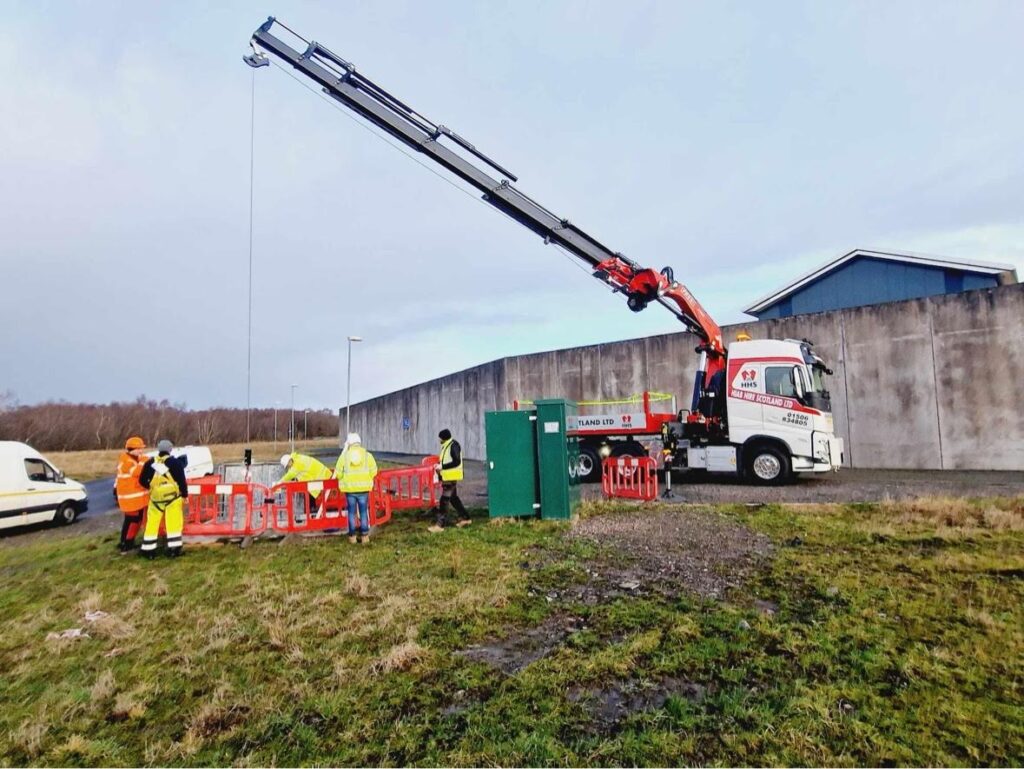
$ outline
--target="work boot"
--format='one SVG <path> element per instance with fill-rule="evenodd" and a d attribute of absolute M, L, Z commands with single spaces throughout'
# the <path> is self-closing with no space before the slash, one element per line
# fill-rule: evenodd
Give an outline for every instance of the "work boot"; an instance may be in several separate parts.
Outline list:
<path fill-rule="evenodd" d="M 427 531 L 431 533 L 439 533 L 444 531 L 444 528 L 436 524 L 428 526 Z"/>
<path fill-rule="evenodd" d="M 472 524 L 472 519 L 461 519 L 456 524 L 457 527 L 462 528 L 468 526 Z"/>
<path fill-rule="evenodd" d="M 177 558 L 183 555 L 183 548 L 178 547 L 178 548 L 169 549 L 168 553 L 168 557 L 173 558 Z"/>
<path fill-rule="evenodd" d="M 361 544 L 366 545 L 370 544 L 370 535 L 369 533 L 365 533 L 364 535 L 363 533 L 361 540 Z"/>
<path fill-rule="evenodd" d="M 147 560 L 152 561 L 156 559 L 157 554 L 156 550 L 147 550 L 143 551 L 140 551 L 140 556 Z"/>
<path fill-rule="evenodd" d="M 349 534 L 348 539 L 349 543 L 354 545 L 358 543 L 358 537 L 354 534 Z"/>

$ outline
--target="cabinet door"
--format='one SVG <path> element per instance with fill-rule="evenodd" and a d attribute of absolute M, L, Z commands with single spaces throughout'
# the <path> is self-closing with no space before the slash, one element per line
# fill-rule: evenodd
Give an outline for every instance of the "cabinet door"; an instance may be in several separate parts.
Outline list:
<path fill-rule="evenodd" d="M 537 514 L 539 502 L 539 490 L 536 452 L 535 421 L 531 412 L 522 411 L 486 412 L 485 417 L 489 509 L 491 517 L 508 516 L 531 516 Z"/>

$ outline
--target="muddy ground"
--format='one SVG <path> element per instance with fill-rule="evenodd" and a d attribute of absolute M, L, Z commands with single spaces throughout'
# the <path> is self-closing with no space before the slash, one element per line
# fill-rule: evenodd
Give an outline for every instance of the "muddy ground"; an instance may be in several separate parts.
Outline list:
<path fill-rule="evenodd" d="M 704 600 L 723 600 L 730 591 L 737 591 L 756 570 L 767 567 L 774 549 L 769 538 L 710 510 L 668 507 L 653 511 L 596 516 L 579 520 L 566 535 L 566 544 L 585 543 L 593 554 L 577 565 L 568 579 L 561 575 L 555 585 L 544 583 L 544 570 L 565 558 L 558 549 L 532 550 L 520 567 L 536 575 L 527 585 L 530 595 L 541 595 L 555 610 L 545 621 L 531 628 L 508 628 L 502 635 L 468 647 L 457 654 L 463 658 L 489 666 L 510 677 L 572 642 L 575 634 L 599 632 L 588 626 L 585 607 L 641 595 L 670 597 L 684 594 Z M 707 692 L 701 683 L 678 678 L 650 680 L 628 677 L 604 682 L 597 686 L 576 686 L 567 693 L 570 700 L 579 703 L 589 718 L 591 730 L 601 732 L 614 731 L 619 723 L 633 713 L 661 708 L 672 696 L 698 702 Z M 755 609 L 771 614 L 778 608 L 766 602 L 754 601 Z M 623 641 L 623 637 L 601 638 L 609 644 Z"/>

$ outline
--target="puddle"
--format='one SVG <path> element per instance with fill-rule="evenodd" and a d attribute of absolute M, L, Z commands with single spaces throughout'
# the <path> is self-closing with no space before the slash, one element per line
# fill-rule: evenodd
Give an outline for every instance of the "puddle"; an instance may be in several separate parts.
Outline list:
<path fill-rule="evenodd" d="M 601 687 L 572 687 L 567 694 L 568 700 L 582 705 L 597 728 L 606 730 L 614 726 L 632 714 L 661 708 L 670 697 L 677 697 L 697 703 L 703 699 L 706 693 L 706 687 L 682 678 L 666 677 L 656 681 L 646 682 L 635 679 L 616 681 Z"/>
<path fill-rule="evenodd" d="M 562 644 L 569 635 L 582 627 L 583 622 L 580 618 L 564 615 L 551 616 L 538 626 L 521 631 L 513 631 L 508 637 L 470 646 L 455 653 L 463 658 L 489 665 L 509 675 L 515 674 L 529 665 L 546 657 Z"/>

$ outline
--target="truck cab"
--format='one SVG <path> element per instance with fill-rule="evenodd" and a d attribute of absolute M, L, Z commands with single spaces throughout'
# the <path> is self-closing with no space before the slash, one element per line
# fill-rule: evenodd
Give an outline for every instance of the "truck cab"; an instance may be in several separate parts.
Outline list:
<path fill-rule="evenodd" d="M 810 342 L 789 339 L 735 341 L 729 347 L 725 365 L 709 382 L 700 399 L 697 413 L 679 422 L 682 465 L 717 472 L 737 472 L 754 481 L 769 484 L 786 482 L 795 473 L 836 471 L 843 462 L 843 440 L 835 436 L 830 395 L 826 387 L 827 377 L 832 373 L 814 352 Z"/>

